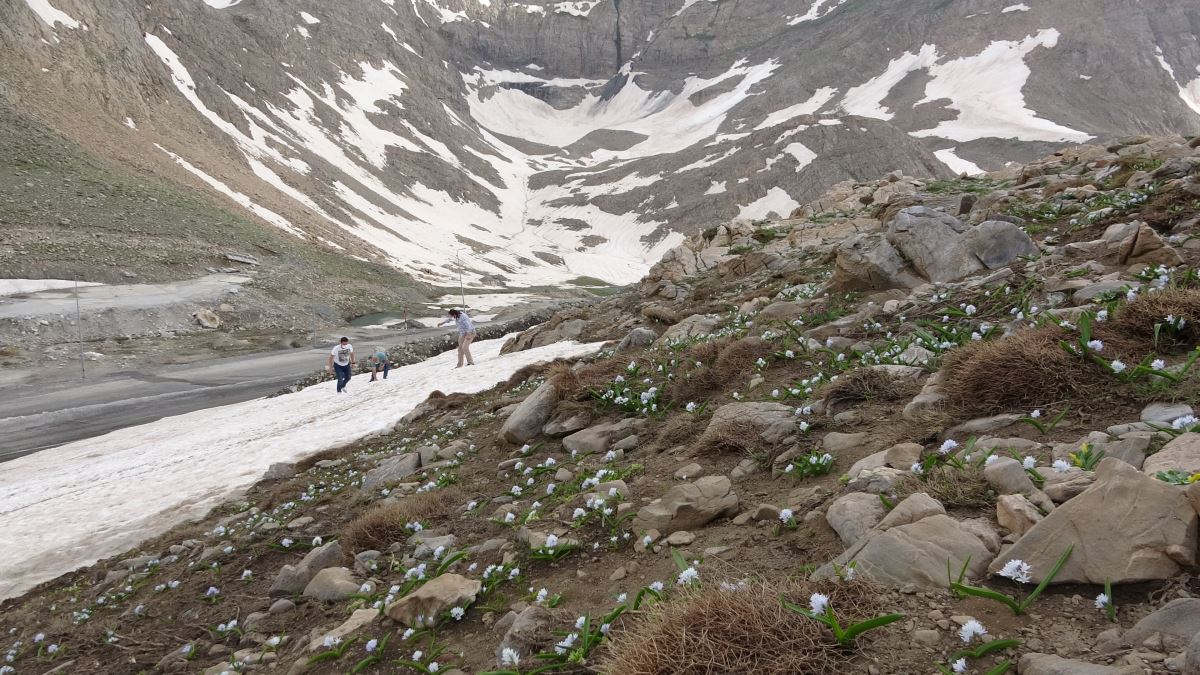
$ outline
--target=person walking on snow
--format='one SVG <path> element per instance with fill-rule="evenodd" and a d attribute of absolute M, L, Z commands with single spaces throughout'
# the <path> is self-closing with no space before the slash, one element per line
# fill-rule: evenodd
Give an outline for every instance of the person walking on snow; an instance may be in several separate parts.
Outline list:
<path fill-rule="evenodd" d="M 336 371 L 337 379 L 337 393 L 343 393 L 352 376 L 353 368 L 355 364 L 354 349 L 347 337 L 342 337 L 337 345 L 333 347 L 328 358 L 326 371 Z"/>
<path fill-rule="evenodd" d="M 377 347 L 374 353 L 368 360 L 371 367 L 371 377 L 370 382 L 377 382 L 377 376 L 382 369 L 383 380 L 386 380 L 390 369 L 390 362 L 386 351 L 381 347 Z"/>
<path fill-rule="evenodd" d="M 457 368 L 463 367 L 465 357 L 466 365 L 475 365 L 470 350 L 470 345 L 476 337 L 476 331 L 473 323 L 466 312 L 456 309 L 452 309 L 448 311 L 449 317 L 437 325 L 441 326 L 453 322 L 457 325 L 458 337 L 458 363 Z"/>

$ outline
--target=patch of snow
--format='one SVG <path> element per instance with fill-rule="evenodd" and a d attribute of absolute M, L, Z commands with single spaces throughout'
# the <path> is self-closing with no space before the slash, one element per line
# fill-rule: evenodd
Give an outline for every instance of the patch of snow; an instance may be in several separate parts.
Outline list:
<path fill-rule="evenodd" d="M 57 24 L 61 24 L 70 29 L 77 29 L 82 26 L 79 22 L 66 13 L 52 6 L 48 0 L 25 0 L 26 3 L 33 12 L 38 15 L 41 21 L 52 28 Z"/>
<path fill-rule="evenodd" d="M 693 170 L 709 167 L 717 164 L 737 153 L 741 149 L 738 147 L 733 147 L 722 153 L 714 153 L 675 170 L 676 173 L 680 173 Z"/>
<path fill-rule="evenodd" d="M 1015 4 L 1008 6 L 1004 7 L 1001 11 L 1001 13 L 1021 12 L 1025 12 L 1030 11 L 1030 7 L 1025 4 Z"/>
<path fill-rule="evenodd" d="M 681 8 L 672 16 L 677 17 L 681 15 L 689 8 L 702 0 L 683 0 L 683 4 Z M 709 2 L 717 2 L 717 0 L 706 0 Z"/>
<path fill-rule="evenodd" d="M 205 4 L 217 9 L 222 9 L 234 6 L 240 3 L 242 0 L 204 0 Z"/>
<path fill-rule="evenodd" d="M 132 118 L 126 117 L 123 123 L 126 126 L 131 129 L 136 130 L 137 128 L 136 124 Z"/>
<path fill-rule="evenodd" d="M 577 0 L 575 1 L 559 2 L 554 5 L 554 9 L 556 13 L 562 13 L 584 17 L 588 16 L 593 8 L 605 0 Z"/>
<path fill-rule="evenodd" d="M 307 29 L 303 26 L 297 26 L 295 31 L 304 37 L 304 38 L 309 39 L 311 36 Z"/>
<path fill-rule="evenodd" d="M 1092 76 L 1080 74 L 1079 79 L 1087 81 L 1093 79 Z"/>
<path fill-rule="evenodd" d="M 810 115 L 815 113 L 837 94 L 837 89 L 833 87 L 823 87 L 814 92 L 812 96 L 807 100 L 772 113 L 761 123 L 753 129 L 756 131 L 782 124 L 802 115 Z"/>
<path fill-rule="evenodd" d="M 957 174 L 977 175 L 985 173 L 983 169 L 968 160 L 959 157 L 955 154 L 956 148 L 946 149 L 935 151 L 934 155 L 954 172 Z"/>
<path fill-rule="evenodd" d="M 44 279 L 0 279 L 0 296 L 6 296 L 33 293 L 45 290 L 66 289 L 75 288 L 76 282 L 72 280 Z M 101 283 L 79 281 L 78 287 L 103 285 Z"/>
<path fill-rule="evenodd" d="M 320 19 L 306 12 L 302 11 L 301 10 L 300 15 L 302 19 L 306 23 L 310 25 L 314 25 L 320 23 Z"/>
<path fill-rule="evenodd" d="M 705 192 L 704 195 L 713 195 L 725 193 L 727 190 L 725 181 L 713 181 L 710 186 Z"/>
<path fill-rule="evenodd" d="M 802 144 L 797 142 L 790 144 L 784 148 L 784 153 L 791 155 L 797 162 L 796 172 L 799 172 L 817 158 L 817 154 Z"/>
<path fill-rule="evenodd" d="M 489 294 L 465 294 L 465 307 L 474 311 L 489 311 L 544 299 L 544 296 L 521 293 L 493 293 Z M 451 293 L 430 300 L 430 304 L 446 307 L 463 307 L 464 295 Z M 479 320 L 477 316 L 472 315 L 472 318 Z"/>
<path fill-rule="evenodd" d="M 16 596 L 37 584 L 124 551 L 179 524 L 200 517 L 256 482 L 273 462 L 289 462 L 387 430 L 436 389 L 446 393 L 476 393 L 492 387 L 526 365 L 594 353 L 600 344 L 561 343 L 500 356 L 504 338 L 474 344 L 477 367 L 454 369 L 455 353 L 447 352 L 417 364 L 394 369 L 388 380 L 370 384 L 368 374 L 356 376 L 345 394 L 335 394 L 333 382 L 314 385 L 296 393 L 193 412 L 49 449 L 5 463 L 0 479 L 0 528 L 6 544 L 0 548 L 0 599 Z M 129 499 L 131 489 L 137 491 L 137 499 Z"/>
<path fill-rule="evenodd" d="M 424 0 L 425 4 L 434 9 L 441 23 L 449 23 L 461 20 L 468 20 L 469 18 L 464 11 L 453 11 L 443 7 L 434 0 Z M 413 0 L 415 8 L 416 0 Z"/>
<path fill-rule="evenodd" d="M 845 0 L 814 0 L 813 3 L 805 14 L 792 17 L 789 17 L 788 25 L 794 26 L 804 22 L 820 19 L 827 15 L 847 1 Z"/>
<path fill-rule="evenodd" d="M 579 78 L 552 78 L 548 79 L 527 73 L 515 71 L 485 69 L 477 66 L 473 71 L 476 75 L 475 87 L 492 86 L 507 83 L 540 83 L 557 87 L 598 87 L 607 84 L 607 80 Z"/>
<path fill-rule="evenodd" d="M 772 217 L 787 218 L 800 204 L 781 188 L 777 186 L 772 188 L 763 197 L 749 204 L 739 206 L 738 219 L 749 220 L 754 220 Z"/>
<path fill-rule="evenodd" d="M 1031 72 L 1023 58 L 1037 48 L 1054 48 L 1060 35 L 1057 30 L 1048 27 L 1019 41 L 994 41 L 978 55 L 959 58 L 928 67 L 932 80 L 926 85 L 924 103 L 945 99 L 951 101 L 947 106 L 960 112 L 955 119 L 941 122 L 933 128 L 912 132 L 912 136 L 923 137 L 933 136 L 963 142 L 985 138 L 1011 138 L 1024 141 L 1081 142 L 1091 139 L 1092 135 L 1063 126 L 1037 116 L 1036 112 L 1026 107 L 1022 90 Z"/>
<path fill-rule="evenodd" d="M 393 40 L 399 43 L 400 41 L 397 34 L 385 23 L 381 23 L 381 26 L 385 32 L 386 32 L 391 36 Z"/>
<path fill-rule="evenodd" d="M 155 144 L 161 151 L 165 153 L 186 170 L 195 175 L 211 187 L 249 210 L 264 220 L 289 233 L 298 236 L 303 236 L 303 232 L 295 227 L 288 221 L 280 215 L 255 203 L 247 196 L 232 189 L 222 182 L 210 176 L 178 155 L 167 150 L 160 145 Z"/>
<path fill-rule="evenodd" d="M 917 53 L 907 52 L 891 60 L 883 73 L 862 84 L 848 90 L 840 103 L 840 108 L 847 114 L 882 120 L 891 120 L 895 115 L 882 105 L 882 101 L 888 96 L 891 90 L 912 72 L 932 67 L 940 59 L 935 45 L 925 43 Z"/>
<path fill-rule="evenodd" d="M 1166 59 L 1160 46 L 1156 48 L 1156 58 L 1160 65 L 1177 85 L 1180 98 L 1194 111 L 1200 115 L 1200 77 L 1186 84 L 1179 84 L 1173 68 Z M 1197 66 L 1197 71 L 1200 71 L 1200 66 Z"/>
<path fill-rule="evenodd" d="M 593 155 L 595 160 L 626 159 L 676 152 L 715 135 L 731 109 L 750 96 L 749 90 L 772 74 L 781 65 L 773 60 L 750 66 L 744 60 L 736 63 L 725 72 L 713 78 L 687 77 L 680 92 L 652 92 L 642 89 L 633 76 L 618 93 L 606 100 L 590 93 L 572 108 L 559 109 L 527 94 L 511 89 L 499 89 L 486 98 L 477 93 L 467 96 L 472 115 L 478 123 L 491 131 L 558 147 L 565 147 L 594 131 L 603 129 L 624 130 L 642 134 L 648 137 L 626 151 L 599 151 Z M 740 78 L 737 85 L 699 105 L 692 104 L 690 96 L 731 78 Z"/>

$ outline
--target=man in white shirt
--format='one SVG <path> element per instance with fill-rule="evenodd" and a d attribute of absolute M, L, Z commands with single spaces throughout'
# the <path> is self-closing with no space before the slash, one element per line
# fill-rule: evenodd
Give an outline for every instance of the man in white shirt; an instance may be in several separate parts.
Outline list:
<path fill-rule="evenodd" d="M 337 379 L 337 393 L 343 393 L 352 376 L 353 368 L 355 364 L 354 349 L 347 337 L 342 337 L 337 345 L 333 347 L 328 358 L 326 371 L 336 371 Z"/>

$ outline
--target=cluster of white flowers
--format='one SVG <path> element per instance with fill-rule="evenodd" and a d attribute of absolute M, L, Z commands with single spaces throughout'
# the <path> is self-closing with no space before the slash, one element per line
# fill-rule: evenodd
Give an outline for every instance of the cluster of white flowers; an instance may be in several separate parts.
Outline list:
<path fill-rule="evenodd" d="M 829 596 L 819 593 L 813 593 L 810 597 L 810 609 L 813 614 L 824 614 L 829 604 Z"/>
<path fill-rule="evenodd" d="M 975 637 L 984 638 L 988 633 L 987 629 L 978 621 L 972 618 L 965 622 L 961 627 L 958 634 L 961 640 L 965 643 L 970 643 Z"/>
<path fill-rule="evenodd" d="M 681 571 L 678 576 L 676 581 L 677 585 L 688 585 L 696 582 L 699 578 L 699 571 L 694 567 L 689 566 L 689 567 Z"/>
<path fill-rule="evenodd" d="M 1019 559 L 1014 559 L 1007 562 L 998 573 L 1001 576 L 1022 583 L 1030 583 L 1032 567 L 1024 561 Z"/>

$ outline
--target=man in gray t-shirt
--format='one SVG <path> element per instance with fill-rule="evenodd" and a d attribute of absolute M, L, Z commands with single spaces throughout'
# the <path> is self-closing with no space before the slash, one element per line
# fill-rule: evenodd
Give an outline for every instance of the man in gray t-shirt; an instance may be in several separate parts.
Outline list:
<path fill-rule="evenodd" d="M 342 337 L 337 345 L 333 347 L 328 358 L 326 369 L 336 371 L 337 379 L 337 393 L 342 393 L 351 379 L 355 363 L 354 350 L 347 337 Z"/>

